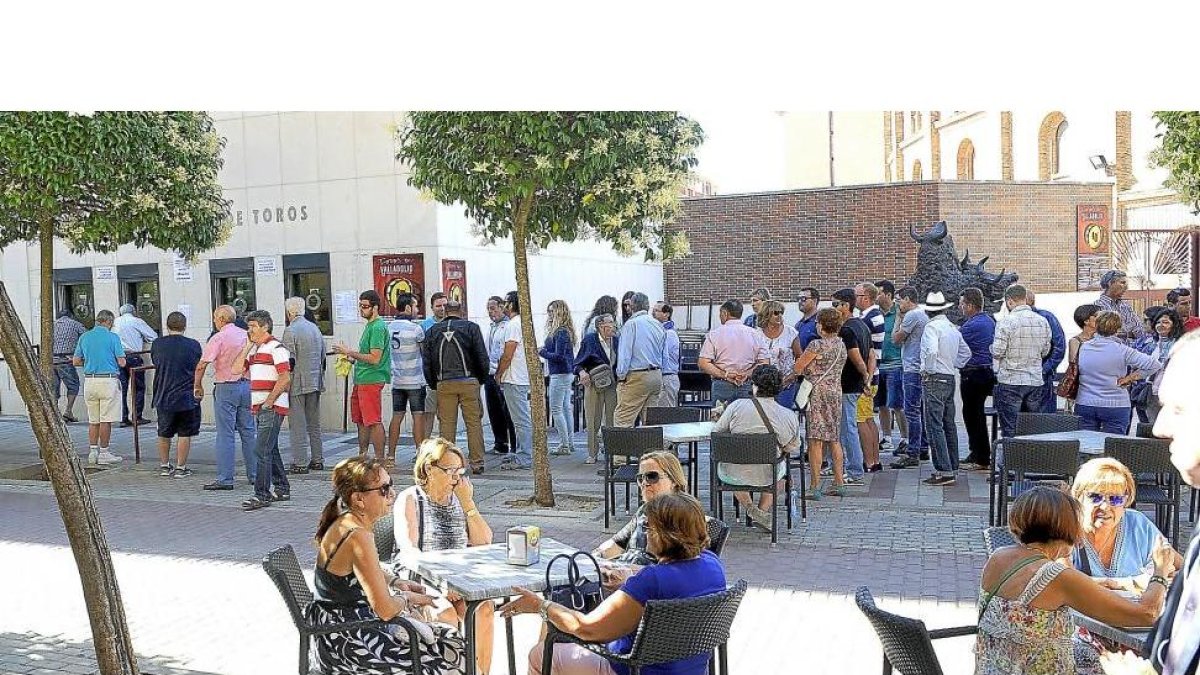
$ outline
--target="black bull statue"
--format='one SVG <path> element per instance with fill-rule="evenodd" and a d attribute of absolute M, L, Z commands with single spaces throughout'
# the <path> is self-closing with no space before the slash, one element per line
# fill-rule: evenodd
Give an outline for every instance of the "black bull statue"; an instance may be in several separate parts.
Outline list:
<path fill-rule="evenodd" d="M 926 233 L 918 234 L 910 224 L 910 235 L 919 245 L 916 272 L 909 282 L 917 291 L 922 303 L 930 292 L 941 291 L 948 300 L 956 300 L 964 288 L 975 287 L 982 291 L 984 298 L 984 311 L 995 314 L 1000 308 L 1004 289 L 1018 280 L 1017 273 L 1006 273 L 1003 267 L 999 275 L 988 272 L 983 268 L 989 257 L 984 257 L 976 262 L 971 262 L 969 250 L 959 260 L 952 238 L 949 234 L 945 221 L 939 221 Z M 961 314 L 956 305 L 948 313 L 949 317 L 956 322 L 961 321 Z"/>

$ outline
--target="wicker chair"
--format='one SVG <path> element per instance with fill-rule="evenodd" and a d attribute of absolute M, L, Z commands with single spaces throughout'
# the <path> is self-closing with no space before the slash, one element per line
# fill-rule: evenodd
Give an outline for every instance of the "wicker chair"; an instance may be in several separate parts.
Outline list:
<path fill-rule="evenodd" d="M 768 485 L 737 485 L 721 481 L 717 474 L 718 464 L 752 465 L 769 466 L 773 476 L 781 463 L 785 469 L 784 476 L 785 486 L 784 505 L 788 530 L 792 528 L 791 506 L 792 502 L 792 486 L 790 472 L 786 470 L 788 459 L 779 453 L 776 437 L 772 434 L 747 434 L 713 433 L 710 439 L 710 493 L 716 501 L 717 518 L 723 520 L 723 492 L 740 491 L 774 491 L 776 481 L 773 477 Z M 778 512 L 781 500 L 776 496 L 772 503 L 771 513 L 772 517 L 771 540 L 774 545 L 778 539 Z"/>
<path fill-rule="evenodd" d="M 983 537 L 986 549 L 989 556 L 999 548 L 1016 544 L 1017 542 L 1011 531 L 1008 527 L 994 526 L 983 529 Z"/>
<path fill-rule="evenodd" d="M 394 554 L 395 548 L 394 525 L 393 514 L 390 512 L 378 519 L 373 526 L 373 531 L 375 544 L 379 559 L 383 563 L 391 562 Z"/>
<path fill-rule="evenodd" d="M 615 485 L 622 482 L 625 486 L 625 504 L 627 513 L 630 507 L 630 486 L 636 483 L 639 457 L 645 453 L 662 450 L 663 446 L 663 431 L 661 427 L 645 426 L 636 428 L 605 427 L 601 429 L 605 451 L 604 490 L 605 502 L 604 507 L 604 525 L 607 530 L 610 524 L 610 516 L 615 516 L 616 508 Z M 619 465 L 614 461 L 619 458 L 625 461 Z"/>
<path fill-rule="evenodd" d="M 1030 413 L 1018 413 L 1014 436 L 1021 436 L 1050 433 L 1077 431 L 1081 428 L 1079 419 L 1076 415 L 1057 413 Z M 991 472 L 989 496 L 989 521 L 992 526 L 1001 524 L 996 508 L 1001 481 L 997 472 L 997 463 L 995 459 L 1008 439 L 993 439 L 992 457 L 993 465 Z"/>
<path fill-rule="evenodd" d="M 710 516 L 706 516 L 706 522 L 708 534 L 710 541 L 708 548 L 714 555 L 720 557 L 729 534 L 729 526 L 721 520 L 714 518 Z"/>
<path fill-rule="evenodd" d="M 883 675 L 890 675 L 894 667 L 905 675 L 942 675 L 942 670 L 932 643 L 934 639 L 973 635 L 978 631 L 975 625 L 929 631 L 922 621 L 889 613 L 878 608 L 868 588 L 859 587 L 855 597 L 856 603 L 871 623 L 881 643 L 883 654 Z"/>
<path fill-rule="evenodd" d="M 1136 426 L 1136 437 L 1141 438 L 1155 438 L 1153 431 L 1154 423 L 1152 422 L 1138 422 Z"/>
<path fill-rule="evenodd" d="M 1180 525 L 1179 504 L 1181 490 L 1180 477 L 1170 459 L 1170 441 L 1165 439 L 1110 437 L 1105 440 L 1105 455 L 1122 463 L 1137 477 L 1137 503 L 1155 504 L 1156 526 L 1171 539 L 1171 544 L 1177 548 Z M 1144 483 L 1144 477 L 1148 473 L 1150 480 Z"/>
<path fill-rule="evenodd" d="M 692 423 L 704 421 L 707 411 L 701 408 L 693 407 L 646 407 L 642 424 L 646 426 L 685 423 Z M 694 494 L 698 494 L 699 470 L 698 451 L 690 453 L 687 457 L 680 457 L 680 462 L 686 469 L 688 478 L 693 487 Z"/>
<path fill-rule="evenodd" d="M 1007 502 L 1045 480 L 1060 480 L 1064 478 L 1068 481 L 1076 474 L 1079 464 L 1079 441 L 1046 441 L 1010 438 L 1004 444 L 1004 462 L 1000 469 L 1000 486 L 996 517 L 997 524 L 1004 525 L 1007 521 Z"/>
<path fill-rule="evenodd" d="M 384 626 L 385 622 L 379 619 L 365 620 L 318 626 L 312 623 L 306 616 L 306 609 L 313 601 L 313 595 L 302 572 L 293 548 L 289 545 L 272 551 L 263 558 L 262 566 L 277 588 L 299 633 L 299 675 L 308 675 L 310 671 L 309 664 L 310 641 L 312 636 L 363 628 Z M 414 656 L 412 674 L 418 675 L 422 672 L 420 654 L 421 639 L 413 626 L 401 617 L 393 622 L 407 630 L 409 642 L 417 652 Z"/>
<path fill-rule="evenodd" d="M 747 587 L 746 580 L 740 580 L 722 592 L 691 598 L 647 601 L 628 654 L 616 654 L 608 650 L 605 643 L 587 643 L 572 635 L 561 632 L 548 623 L 544 642 L 542 674 L 552 675 L 553 646 L 557 643 L 574 643 L 613 662 L 626 665 L 631 675 L 639 675 L 644 667 L 672 662 L 707 654 L 710 659 L 709 673 L 728 675 L 726 647 L 732 623 Z M 716 651 L 716 665 L 711 655 Z"/>

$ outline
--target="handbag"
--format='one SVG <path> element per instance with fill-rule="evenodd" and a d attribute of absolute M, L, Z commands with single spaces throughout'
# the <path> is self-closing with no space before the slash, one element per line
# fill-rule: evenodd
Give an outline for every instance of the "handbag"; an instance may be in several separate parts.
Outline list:
<path fill-rule="evenodd" d="M 1057 395 L 1066 399 L 1073 400 L 1077 397 L 1079 385 L 1079 374 L 1078 367 L 1076 362 L 1070 362 L 1063 376 L 1056 389 Z"/>
<path fill-rule="evenodd" d="M 615 375 L 611 366 L 607 364 L 601 364 L 587 370 L 588 375 L 593 386 L 598 389 L 607 389 L 615 384 Z"/>
<path fill-rule="evenodd" d="M 573 554 L 558 554 L 548 562 L 545 574 L 546 587 L 545 596 L 548 600 L 580 612 L 587 613 L 596 608 L 603 600 L 600 566 L 592 555 L 582 550 Z M 560 559 L 566 561 L 568 567 L 567 572 L 568 582 L 556 585 L 551 584 L 551 573 L 554 566 Z M 594 580 L 585 576 L 576 560 L 581 556 L 590 561 L 595 572 Z"/>
<path fill-rule="evenodd" d="M 799 410 L 803 410 L 807 407 L 809 398 L 813 389 L 813 384 L 809 379 L 805 378 L 798 385 L 795 398 L 795 407 Z"/>

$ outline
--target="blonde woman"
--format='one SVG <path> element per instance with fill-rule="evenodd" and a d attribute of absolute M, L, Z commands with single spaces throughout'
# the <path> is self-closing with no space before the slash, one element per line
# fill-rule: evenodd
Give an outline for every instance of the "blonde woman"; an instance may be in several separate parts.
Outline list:
<path fill-rule="evenodd" d="M 574 378 L 573 370 L 576 333 L 568 305 L 563 300 L 554 300 L 547 306 L 547 321 L 545 329 L 545 342 L 538 354 L 547 361 L 550 384 L 548 394 L 551 420 L 559 433 L 559 447 L 550 454 L 571 455 L 574 451 L 572 437 L 573 428 L 572 421 L 571 395 Z"/>
<path fill-rule="evenodd" d="M 784 307 L 781 302 L 774 300 L 767 300 L 760 303 L 756 323 L 757 330 L 762 334 L 767 346 L 769 364 L 775 366 L 783 376 L 782 388 L 774 400 L 786 409 L 791 410 L 795 401 L 797 376 L 794 371 L 795 363 L 803 354 L 797 330 L 784 322 Z"/>

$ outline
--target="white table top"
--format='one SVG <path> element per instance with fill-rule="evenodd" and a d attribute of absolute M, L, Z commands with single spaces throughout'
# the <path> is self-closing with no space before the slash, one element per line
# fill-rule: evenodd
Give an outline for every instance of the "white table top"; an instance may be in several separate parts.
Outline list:
<path fill-rule="evenodd" d="M 1083 627 L 1094 634 L 1114 641 L 1121 645 L 1132 648 L 1139 653 L 1142 653 L 1150 627 L 1136 628 L 1121 628 L 1112 626 L 1086 616 L 1072 609 L 1072 617 L 1075 625 Z"/>
<path fill-rule="evenodd" d="M 485 600 L 515 595 L 513 588 L 518 586 L 537 592 L 545 589 L 546 566 L 553 557 L 561 553 L 574 554 L 578 549 L 543 536 L 540 540 L 540 562 L 527 566 L 511 564 L 506 561 L 507 548 L 505 543 L 443 551 L 422 552 L 416 559 L 417 574 L 428 583 L 442 591 L 454 591 L 467 600 Z M 552 583 L 567 582 L 567 564 L 561 561 L 555 564 Z M 580 559 L 581 571 L 590 577 L 590 563 Z"/>
<path fill-rule="evenodd" d="M 690 423 L 679 423 L 660 425 L 663 430 L 664 441 L 671 443 L 681 443 L 705 440 L 709 438 L 713 432 L 714 422 L 692 422 Z"/>
<path fill-rule="evenodd" d="M 1121 435 L 1103 432 L 1079 430 L 1081 431 L 1060 432 L 1026 435 L 1012 437 L 1023 440 L 1044 440 L 1051 441 L 1078 440 L 1080 444 L 1080 453 L 1096 455 L 1103 454 L 1105 447 L 1105 439 L 1112 437 L 1129 437 Z"/>

